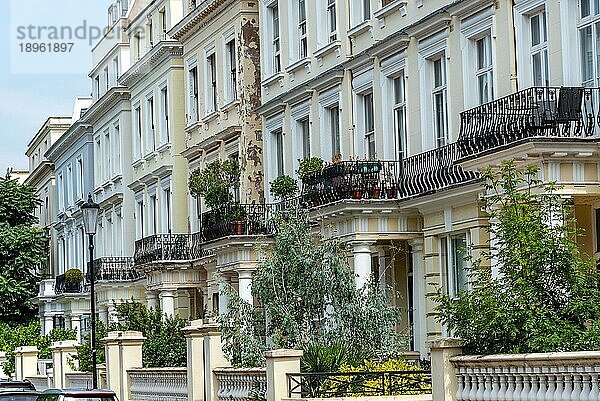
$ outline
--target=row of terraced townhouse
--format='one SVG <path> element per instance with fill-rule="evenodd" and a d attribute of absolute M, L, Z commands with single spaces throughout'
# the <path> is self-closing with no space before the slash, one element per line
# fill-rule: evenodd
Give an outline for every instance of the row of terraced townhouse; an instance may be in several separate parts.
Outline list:
<path fill-rule="evenodd" d="M 100 319 L 114 319 L 113 300 L 136 299 L 187 319 L 226 309 L 227 300 L 214 276 L 218 271 L 250 302 L 252 277 L 258 258 L 255 245 L 270 236 L 264 221 L 276 207 L 267 185 L 281 174 L 295 176 L 300 159 L 319 156 L 329 163 L 314 181 L 303 183 L 301 197 L 324 235 L 338 234 L 348 246 L 350 261 L 360 286 L 373 274 L 402 296 L 395 301 L 406 313 L 400 329 L 411 333 L 411 349 L 427 355 L 426 341 L 443 334 L 428 296 L 439 286 L 452 293 L 466 286 L 465 262 L 459 250 L 468 245 L 475 257 L 488 244 L 487 221 L 476 203 L 482 189 L 476 173 L 479 167 L 495 166 L 507 158 L 539 166 L 541 179 L 560 182 L 564 196 L 574 201 L 577 224 L 587 234 L 577 239 L 584 253 L 595 257 L 600 245 L 600 169 L 598 161 L 600 52 L 600 5 L 593 1 L 495 0 L 312 0 L 120 0 L 109 9 L 110 32 L 93 48 L 92 97 L 79 117 L 48 119 L 27 150 L 34 168 L 42 159 L 45 179 L 37 181 L 44 207 L 42 220 L 52 237 L 48 279 L 41 283 L 38 301 L 45 332 L 58 326 L 84 327 L 89 316 L 87 287 L 67 288 L 63 273 L 72 267 L 86 271 L 80 206 L 89 191 L 101 206 L 96 265 Z M 230 229 L 223 214 L 216 228 L 203 201 L 190 196 L 187 183 L 190 172 L 215 160 L 234 157 L 240 161 L 243 179 L 236 197 L 247 211 L 243 233 Z"/>

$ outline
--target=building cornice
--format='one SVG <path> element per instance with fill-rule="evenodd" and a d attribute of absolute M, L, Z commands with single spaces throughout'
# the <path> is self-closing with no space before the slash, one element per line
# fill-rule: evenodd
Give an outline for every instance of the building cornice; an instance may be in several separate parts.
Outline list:
<path fill-rule="evenodd" d="M 37 146 L 37 144 L 41 143 L 42 139 L 48 135 L 53 129 L 61 129 L 65 131 L 70 127 L 71 123 L 71 116 L 52 116 L 47 118 L 40 128 L 27 145 L 27 149 L 25 153 L 28 157 L 30 154 L 30 150 Z M 64 119 L 69 121 L 69 123 L 62 124 L 58 124 L 52 123 L 52 119 Z"/>
<path fill-rule="evenodd" d="M 94 124 L 101 118 L 106 115 L 106 113 L 116 105 L 122 101 L 126 101 L 130 100 L 130 93 L 128 88 L 123 86 L 111 87 L 103 96 L 91 105 L 83 116 L 82 121 L 89 124 Z"/>
<path fill-rule="evenodd" d="M 78 120 L 48 149 L 44 156 L 49 160 L 54 162 L 72 145 L 79 139 L 80 135 L 91 134 L 93 128 L 91 125 Z"/>
<path fill-rule="evenodd" d="M 213 21 L 209 20 L 202 24 L 200 23 L 216 11 L 225 7 L 237 0 L 205 0 L 189 13 L 176 25 L 168 32 L 169 36 L 182 42 L 187 40 L 205 25 Z"/>
<path fill-rule="evenodd" d="M 44 160 L 31 172 L 24 182 L 27 184 L 30 184 L 36 187 L 38 182 L 48 173 L 49 173 L 50 178 L 53 178 L 54 164 L 48 160 Z"/>
<path fill-rule="evenodd" d="M 165 41 L 161 41 L 130 68 L 119 80 L 119 84 L 130 88 L 138 83 L 145 75 L 153 70 L 155 66 L 161 64 L 168 59 L 177 58 L 181 58 L 183 55 L 183 48 L 182 44 L 174 40 L 169 40 Z"/>

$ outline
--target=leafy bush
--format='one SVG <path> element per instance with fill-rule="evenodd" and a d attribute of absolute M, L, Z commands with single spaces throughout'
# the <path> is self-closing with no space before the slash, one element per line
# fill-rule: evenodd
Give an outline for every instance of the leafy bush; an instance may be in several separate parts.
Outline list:
<path fill-rule="evenodd" d="M 303 350 L 303 354 L 301 360 L 301 371 L 304 373 L 329 372 L 337 372 L 343 365 L 347 364 L 349 359 L 347 346 L 339 341 L 334 342 L 331 344 L 326 344 L 319 341 L 315 341 L 306 345 Z"/>
<path fill-rule="evenodd" d="M 92 372 L 92 362 L 91 339 L 89 334 L 86 335 L 82 344 L 77 347 L 77 355 L 73 356 L 73 360 L 77 360 L 79 363 L 77 370 L 85 372 Z M 96 352 L 97 350 L 96 360 L 97 364 L 104 363 L 105 361 L 105 350 L 101 340 L 106 337 L 107 332 L 105 324 L 101 321 L 96 321 L 96 345 L 97 343 Z M 70 367 L 75 369 L 75 365 Z"/>
<path fill-rule="evenodd" d="M 231 222 L 236 221 L 242 221 L 246 219 L 247 214 L 246 210 L 241 204 L 236 202 L 237 203 L 230 204 L 228 209 L 227 210 L 227 217 L 226 215 L 227 220 Z"/>
<path fill-rule="evenodd" d="M 233 201 L 233 190 L 239 187 L 240 183 L 240 169 L 239 162 L 235 159 L 228 159 L 224 161 L 217 160 L 208 164 L 202 169 L 196 169 L 191 173 L 188 184 L 192 195 L 196 197 L 202 196 L 209 207 L 214 208 Z"/>
<path fill-rule="evenodd" d="M 5 352 L 8 360 L 4 365 L 3 369 L 6 374 L 12 374 L 15 370 L 15 360 L 14 351 L 17 347 L 26 346 L 36 346 L 39 352 L 38 355 L 40 359 L 51 359 L 51 353 L 50 347 L 55 341 L 76 340 L 76 331 L 67 329 L 55 329 L 45 336 L 40 335 L 41 329 L 39 321 L 35 320 L 25 325 L 15 326 L 11 326 L 7 324 L 0 324 L 0 350 Z"/>
<path fill-rule="evenodd" d="M 83 273 L 78 269 L 70 269 L 65 272 L 65 279 L 66 283 L 73 284 L 78 284 L 82 282 L 83 280 Z"/>
<path fill-rule="evenodd" d="M 400 354 L 406 343 L 406 337 L 395 330 L 401 318 L 401 311 L 390 304 L 388 296 L 381 287 L 372 283 L 361 289 L 357 288 L 343 247 L 338 239 L 325 239 L 311 231 L 307 213 L 300 210 L 290 210 L 278 216 L 275 223 L 278 227 L 274 243 L 259 264 L 253 278 L 252 291 L 261 306 L 260 311 L 269 323 L 264 327 L 249 329 L 246 317 L 252 309 L 251 305 L 246 305 L 241 309 L 236 298 L 232 297 L 228 311 L 222 318 L 228 324 L 223 326 L 224 352 L 231 362 L 247 360 L 238 356 L 239 343 L 251 347 L 260 345 L 260 340 L 269 337 L 273 348 L 302 349 L 315 342 L 332 345 L 339 341 L 345 343 L 348 349 L 348 354 L 359 360 L 367 358 L 390 358 Z M 250 355 L 260 355 L 260 348 L 243 351 Z M 254 359 L 248 357 L 247 362 L 257 363 Z M 248 337 L 257 341 L 247 341 Z M 261 355 L 260 363 L 265 363 Z"/>
<path fill-rule="evenodd" d="M 305 158 L 299 161 L 299 166 L 297 170 L 298 177 L 302 179 L 308 175 L 316 172 L 320 172 L 323 168 L 324 161 L 320 158 L 316 157 L 308 157 L 310 158 Z"/>
<path fill-rule="evenodd" d="M 104 350 L 100 339 L 105 338 L 107 331 L 140 331 L 146 338 L 142 347 L 142 359 L 144 367 L 176 367 L 187 366 L 187 345 L 181 329 L 186 326 L 186 321 L 178 317 L 167 316 L 163 315 L 160 309 L 148 309 L 142 304 L 133 300 L 119 304 L 115 304 L 118 322 L 109 324 L 106 329 L 103 324 L 98 324 L 96 329 L 97 337 L 97 363 L 105 363 Z M 91 342 L 89 336 L 77 350 L 76 358 L 79 362 L 79 369 L 83 371 L 91 371 Z"/>
<path fill-rule="evenodd" d="M 296 180 L 291 177 L 287 175 L 281 175 L 274 179 L 271 183 L 270 188 L 270 192 L 273 197 L 283 200 L 284 199 L 292 196 L 298 192 L 298 186 Z"/>
<path fill-rule="evenodd" d="M 446 325 L 452 334 L 464 338 L 467 352 L 485 354 L 593 350 L 600 350 L 600 277 L 595 264 L 580 254 L 576 241 L 575 223 L 572 218 L 572 208 L 557 192 L 557 188 L 554 184 L 543 185 L 537 178 L 538 170 L 534 166 L 518 170 L 512 161 L 506 161 L 497 173 L 489 169 L 482 171 L 482 177 L 486 179 L 484 186 L 487 194 L 482 200 L 482 207 L 493 223 L 488 229 L 496 240 L 478 261 L 468 258 L 472 265 L 469 273 L 472 289 L 450 296 L 440 290 L 435 298 L 438 302 L 439 320 Z M 491 260 L 497 261 L 498 275 L 493 275 L 489 266 Z"/>

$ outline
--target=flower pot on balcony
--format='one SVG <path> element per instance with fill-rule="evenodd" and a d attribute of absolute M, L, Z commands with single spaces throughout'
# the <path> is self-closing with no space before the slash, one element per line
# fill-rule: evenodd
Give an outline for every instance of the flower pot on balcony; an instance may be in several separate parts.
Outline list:
<path fill-rule="evenodd" d="M 397 198 L 397 195 L 398 191 L 396 186 L 386 187 L 386 198 L 389 199 L 393 199 Z"/>
<path fill-rule="evenodd" d="M 233 235 L 243 235 L 244 233 L 244 221 L 239 220 L 241 221 L 233 221 L 229 223 L 230 229 Z"/>
<path fill-rule="evenodd" d="M 373 199 L 379 199 L 381 195 L 381 188 L 378 186 L 376 186 L 370 189 L 370 198 Z"/>
<path fill-rule="evenodd" d="M 362 189 L 358 188 L 354 188 L 351 195 L 353 199 L 361 199 L 362 197 Z"/>

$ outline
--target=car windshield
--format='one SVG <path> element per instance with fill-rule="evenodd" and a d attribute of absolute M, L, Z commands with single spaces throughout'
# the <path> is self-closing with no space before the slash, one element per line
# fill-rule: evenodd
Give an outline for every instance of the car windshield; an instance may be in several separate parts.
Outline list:
<path fill-rule="evenodd" d="M 37 394 L 25 394 L 27 393 L 21 394 L 4 394 L 0 393 L 0 401 L 36 401 L 38 396 Z"/>
<path fill-rule="evenodd" d="M 62 399 L 65 401 L 116 401 L 116 398 L 108 396 L 109 397 L 90 397 L 82 395 L 83 396 L 75 396 L 69 395 L 71 396 L 66 396 Z"/>

